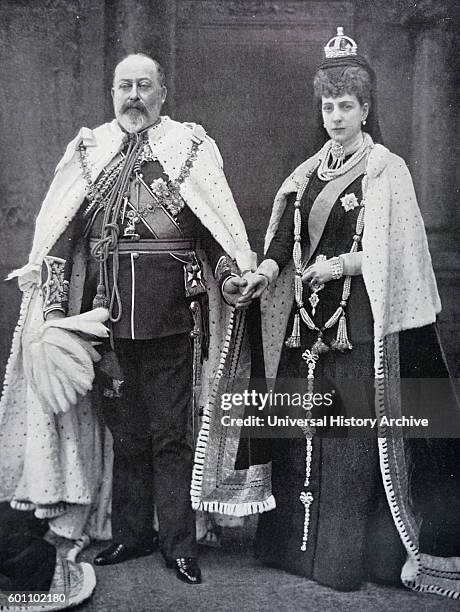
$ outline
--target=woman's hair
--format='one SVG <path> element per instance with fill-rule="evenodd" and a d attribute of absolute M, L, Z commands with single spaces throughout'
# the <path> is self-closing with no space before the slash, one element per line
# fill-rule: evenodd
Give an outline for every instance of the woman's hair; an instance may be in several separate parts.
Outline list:
<path fill-rule="evenodd" d="M 371 136 L 374 142 L 383 144 L 378 118 L 376 76 L 372 68 L 364 57 L 359 55 L 342 57 L 326 58 L 317 68 L 313 83 L 316 102 L 317 120 L 316 134 L 312 140 L 320 147 L 329 137 L 324 127 L 321 112 L 321 97 L 337 97 L 347 94 L 356 96 L 360 104 L 369 103 L 369 111 L 364 129 Z"/>
<path fill-rule="evenodd" d="M 371 77 L 367 71 L 359 66 L 348 66 L 344 68 L 339 67 L 319 69 L 315 75 L 313 84 L 315 96 L 319 102 L 323 96 L 328 97 L 339 97 L 346 94 L 351 95 L 355 95 L 362 106 L 365 103 L 371 104 L 372 92 L 372 88 Z"/>

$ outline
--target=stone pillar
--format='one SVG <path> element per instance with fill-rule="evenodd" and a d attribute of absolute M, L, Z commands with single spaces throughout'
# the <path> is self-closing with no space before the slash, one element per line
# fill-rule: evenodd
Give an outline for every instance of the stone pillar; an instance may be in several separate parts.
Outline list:
<path fill-rule="evenodd" d="M 405 15 L 403 22 L 413 35 L 414 51 L 412 139 L 410 166 L 420 206 L 426 226 L 443 305 L 441 317 L 441 331 L 453 369 L 459 373 L 460 310 L 458 304 L 458 294 L 460 287 L 459 214 L 458 210 L 459 184 L 458 162 L 460 150 L 458 135 L 459 114 L 458 109 L 458 76 L 460 72 L 458 27 L 460 22 L 460 8 L 455 1 L 424 0 Z"/>
<path fill-rule="evenodd" d="M 459 69 L 458 50 L 459 36 L 455 29 L 460 20 L 455 18 L 454 3 L 430 1 L 418 3 L 417 9 L 405 18 L 405 22 L 412 32 L 414 39 L 413 114 L 411 169 L 418 191 L 420 203 L 427 227 L 434 230 L 448 228 L 456 224 L 457 207 L 453 206 L 453 193 L 457 169 L 458 139 L 456 135 L 457 105 L 456 101 Z"/>

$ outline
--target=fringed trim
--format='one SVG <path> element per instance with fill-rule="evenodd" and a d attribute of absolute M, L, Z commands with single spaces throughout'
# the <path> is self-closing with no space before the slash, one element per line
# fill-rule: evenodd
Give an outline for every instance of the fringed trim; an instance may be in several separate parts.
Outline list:
<path fill-rule="evenodd" d="M 300 317 L 299 312 L 296 312 L 294 316 L 293 326 L 292 331 L 290 336 L 286 339 L 285 344 L 289 348 L 300 348 Z"/>
<path fill-rule="evenodd" d="M 215 383 L 222 377 L 229 348 L 235 319 L 235 309 L 230 313 L 229 323 L 213 385 L 209 394 L 208 401 L 204 407 L 201 427 L 197 438 L 191 483 L 190 494 L 193 509 L 205 509 L 200 507 L 203 481 L 203 469 L 209 437 L 210 425 L 210 421 L 218 385 Z"/>
<path fill-rule="evenodd" d="M 415 591 L 437 594 L 454 599 L 460 599 L 460 592 L 455 590 L 433 585 L 420 584 L 422 575 L 429 576 L 430 574 L 424 571 L 418 546 L 413 540 L 406 527 L 409 523 L 409 518 L 401 515 L 405 513 L 405 507 L 400 507 L 397 493 L 394 489 L 390 467 L 390 462 L 386 427 L 379 427 L 378 436 L 378 442 L 381 473 L 388 503 L 401 540 L 405 547 L 410 559 L 414 564 L 414 569 L 410 571 L 416 575 L 411 579 L 402 579 L 402 583 L 407 587 Z M 385 403 L 386 382 L 385 377 L 385 357 L 384 338 L 375 338 L 375 401 L 376 415 L 380 421 L 382 416 L 386 416 Z"/>
<path fill-rule="evenodd" d="M 31 511 L 35 509 L 36 505 L 33 503 L 29 501 L 23 501 L 12 499 L 10 503 L 11 508 L 21 511 Z"/>
<path fill-rule="evenodd" d="M 414 544 L 410 535 L 407 531 L 404 520 L 401 516 L 401 510 L 399 506 L 393 486 L 389 464 L 388 444 L 386 439 L 379 437 L 378 440 L 381 473 L 388 503 L 396 526 L 401 539 L 408 553 L 417 565 L 417 572 L 420 572 L 421 567 L 420 560 L 420 554 L 417 546 Z"/>
<path fill-rule="evenodd" d="M 265 512 L 274 509 L 276 506 L 275 498 L 271 494 L 266 500 L 255 502 L 244 502 L 239 504 L 213 501 L 192 502 L 192 506 L 194 510 L 201 510 L 216 513 L 227 514 L 232 516 L 239 517 Z"/>
<path fill-rule="evenodd" d="M 340 317 L 336 338 L 331 344 L 331 348 L 338 351 L 343 352 L 347 350 L 352 350 L 352 345 L 349 341 L 348 337 L 346 321 L 346 317 L 343 311 Z"/>
<path fill-rule="evenodd" d="M 460 592 L 453 590 L 440 587 L 432 585 L 421 585 L 416 583 L 412 581 L 403 581 L 403 584 L 414 591 L 430 593 L 448 597 L 452 599 L 460 599 Z"/>
<path fill-rule="evenodd" d="M 60 502 L 56 504 L 51 504 L 37 505 L 34 515 L 39 519 L 51 519 L 60 516 L 66 512 L 68 508 L 68 504 L 65 502 Z"/>
<path fill-rule="evenodd" d="M 395 493 L 391 476 L 388 443 L 386 436 L 386 427 L 379 426 L 378 435 L 378 441 L 380 465 L 381 472 L 388 503 L 396 526 L 401 539 L 408 553 L 417 564 L 417 574 L 421 568 L 420 555 L 418 550 L 406 528 L 405 523 L 401 516 L 401 511 Z M 385 404 L 385 387 L 384 342 L 384 338 L 375 338 L 375 403 L 376 415 L 380 422 L 382 417 L 386 415 Z"/>
<path fill-rule="evenodd" d="M 210 392 L 208 401 L 204 409 L 201 428 L 197 440 L 190 493 L 193 509 L 230 515 L 240 517 L 270 510 L 275 508 L 275 499 L 271 495 L 267 500 L 237 503 L 214 501 L 202 501 L 202 493 L 204 466 L 210 433 L 211 420 L 217 394 L 219 390 L 219 381 L 222 377 L 224 372 L 229 376 L 234 376 L 237 362 L 236 356 L 231 364 L 227 363 L 232 336 L 236 334 L 235 343 L 235 355 L 237 355 L 242 341 L 242 335 L 241 331 L 245 325 L 245 314 L 233 311 L 230 318 L 227 333 L 225 339 L 217 372 Z"/>
<path fill-rule="evenodd" d="M 234 332 L 234 349 L 232 352 L 232 361 L 226 364 L 226 378 L 233 380 L 236 377 L 240 354 L 241 352 L 246 324 L 246 314 L 243 310 L 236 313 L 234 324 L 236 328 Z"/>
<path fill-rule="evenodd" d="M 416 582 L 407 580 L 407 586 L 421 592 L 427 592 L 449 597 L 453 599 L 460 599 L 460 557 L 455 557 L 438 559 L 429 555 L 421 554 L 421 571 Z M 424 582 L 432 582 L 436 580 L 442 581 L 440 585 L 432 584 L 424 584 Z M 448 586 L 443 586 L 446 582 Z M 439 564 L 439 568 L 435 566 Z M 455 588 L 447 588 L 451 586 Z"/>
<path fill-rule="evenodd" d="M 235 309 L 230 313 L 229 322 L 223 348 L 222 351 L 215 379 L 219 379 L 222 377 L 229 348 L 231 338 L 235 321 Z"/>

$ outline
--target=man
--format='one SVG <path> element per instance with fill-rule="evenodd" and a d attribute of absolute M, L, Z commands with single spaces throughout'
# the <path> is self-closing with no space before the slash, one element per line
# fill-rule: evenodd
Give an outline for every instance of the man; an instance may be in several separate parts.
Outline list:
<path fill-rule="evenodd" d="M 250 250 L 245 230 L 222 171 L 222 162 L 216 146 L 200 125 L 178 123 L 159 114 L 166 97 L 164 69 L 154 60 L 138 53 L 125 58 L 115 69 L 112 93 L 116 120 L 90 131 L 84 127 L 67 148 L 41 210 L 29 264 L 15 274 L 29 293 L 22 310 L 36 312 L 38 302 L 43 295 L 43 317 L 48 321 L 101 306 L 109 310 L 111 346 L 102 346 L 103 357 L 97 384 L 104 415 L 114 440 L 114 459 L 112 505 L 112 545 L 95 557 L 95 565 L 108 565 L 149 554 L 159 547 L 169 567 L 175 567 L 178 578 L 193 585 L 202 581 L 196 558 L 195 521 L 190 502 L 192 451 L 188 431 L 192 400 L 192 367 L 204 359 L 203 376 L 215 373 L 229 317 L 230 305 L 235 302 L 245 281 L 232 271 L 237 265 L 239 274 L 254 268 L 255 256 Z M 57 504 L 56 495 L 47 506 L 42 489 L 33 496 L 21 476 L 20 495 L 14 490 L 17 507 L 34 505 L 58 513 L 81 503 L 81 496 L 70 500 L 65 491 Z M 93 487 L 85 502 L 93 508 L 99 501 Z M 159 535 L 153 531 L 153 504 L 158 512 Z M 15 350 L 7 371 L 17 371 Z M 18 326 L 28 332 L 29 317 Z M 194 355 L 190 335 L 198 339 Z M 3 404 L 13 403 L 7 392 Z"/>

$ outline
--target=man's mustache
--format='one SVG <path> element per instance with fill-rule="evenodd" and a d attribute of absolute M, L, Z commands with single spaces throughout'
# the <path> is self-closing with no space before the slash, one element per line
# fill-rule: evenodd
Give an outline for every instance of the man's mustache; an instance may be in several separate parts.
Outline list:
<path fill-rule="evenodd" d="M 146 112 L 146 108 L 142 101 L 133 102 L 128 102 L 122 105 L 121 112 L 124 113 L 128 111 L 129 110 L 135 109 L 140 111 L 140 112 L 144 113 Z"/>

